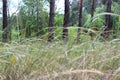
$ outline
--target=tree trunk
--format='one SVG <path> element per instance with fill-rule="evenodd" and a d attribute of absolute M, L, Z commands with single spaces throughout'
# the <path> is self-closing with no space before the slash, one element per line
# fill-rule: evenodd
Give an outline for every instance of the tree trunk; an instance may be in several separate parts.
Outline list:
<path fill-rule="evenodd" d="M 82 27 L 82 10 L 83 4 L 83 0 L 79 0 L 79 22 L 78 26 L 81 27 Z M 80 28 L 78 28 L 77 41 L 78 43 L 80 39 Z"/>
<path fill-rule="evenodd" d="M 3 29 L 2 38 L 2 42 L 7 42 L 8 34 L 8 30 L 7 29 L 8 25 L 7 14 L 7 0 L 3 0 Z"/>
<path fill-rule="evenodd" d="M 64 14 L 64 18 L 63 31 L 63 40 L 67 41 L 68 39 L 68 32 L 69 20 L 70 11 L 69 4 L 70 6 L 69 0 L 65 0 L 65 7 Z"/>
<path fill-rule="evenodd" d="M 92 6 L 91 11 L 91 22 L 93 20 L 94 14 L 95 4 L 94 0 L 92 0 L 91 5 Z"/>
<path fill-rule="evenodd" d="M 49 25 L 48 31 L 49 35 L 48 33 L 48 42 L 52 42 L 54 38 L 54 32 L 53 34 L 54 28 L 54 12 L 55 4 L 55 0 L 50 0 L 50 8 L 49 19 L 49 23 L 48 27 Z"/>
<path fill-rule="evenodd" d="M 36 35 L 38 38 L 39 34 L 39 6 L 38 8 L 39 3 L 38 0 L 36 0 L 37 4 L 36 7 L 37 5 L 37 13 L 36 17 L 37 17 L 36 27 L 37 31 L 36 29 Z"/>
<path fill-rule="evenodd" d="M 111 22 L 111 16 L 110 15 L 106 15 L 105 18 L 105 23 L 107 24 L 105 24 L 104 37 L 106 40 L 109 36 L 110 31 L 109 33 L 109 31 L 112 26 L 110 22 Z M 108 0 L 107 5 L 106 12 L 110 13 L 111 12 L 111 8 L 112 0 Z"/>

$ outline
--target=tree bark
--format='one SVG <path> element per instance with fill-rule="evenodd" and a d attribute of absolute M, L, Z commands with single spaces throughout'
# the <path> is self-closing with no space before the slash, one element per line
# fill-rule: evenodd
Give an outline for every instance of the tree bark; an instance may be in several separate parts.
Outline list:
<path fill-rule="evenodd" d="M 109 31 L 112 26 L 111 23 L 111 16 L 110 15 L 106 15 L 105 18 L 105 28 L 104 33 L 104 37 L 106 40 L 109 36 L 110 31 Z M 108 0 L 107 3 L 107 5 L 106 12 L 110 13 L 111 12 L 111 8 L 112 0 Z"/>
<path fill-rule="evenodd" d="M 8 25 L 7 14 L 7 0 L 3 0 L 3 29 L 2 38 L 2 42 L 7 42 L 8 34 L 8 30 L 7 29 Z"/>
<path fill-rule="evenodd" d="M 94 16 L 95 4 L 94 0 L 92 0 L 91 5 L 92 6 L 91 11 L 91 21 L 92 21 Z"/>
<path fill-rule="evenodd" d="M 82 12 L 83 4 L 83 0 L 79 0 L 79 22 L 78 26 L 81 27 L 82 27 Z M 80 28 L 78 28 L 77 41 L 78 43 L 80 39 Z"/>
<path fill-rule="evenodd" d="M 49 25 L 48 31 L 49 35 L 48 33 L 48 42 L 52 42 L 54 38 L 54 32 L 53 34 L 54 28 L 54 12 L 55 4 L 55 0 L 50 0 L 50 8 L 49 19 L 49 23 L 48 27 Z"/>
<path fill-rule="evenodd" d="M 69 4 L 70 6 L 69 0 L 65 0 L 65 7 L 64 14 L 64 18 L 63 31 L 63 40 L 67 41 L 68 39 L 68 31 L 69 21 L 70 9 Z"/>

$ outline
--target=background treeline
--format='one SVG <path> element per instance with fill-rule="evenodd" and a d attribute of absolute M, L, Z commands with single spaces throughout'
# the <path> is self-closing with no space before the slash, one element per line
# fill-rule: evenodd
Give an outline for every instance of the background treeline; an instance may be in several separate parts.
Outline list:
<path fill-rule="evenodd" d="M 99 16 L 96 18 L 92 17 L 92 8 L 93 8 L 94 14 L 93 16 L 95 16 L 101 13 L 106 12 L 108 2 L 110 1 L 113 3 L 109 6 L 111 6 L 111 13 L 120 14 L 120 2 L 119 0 L 69 0 L 65 0 L 65 9 L 64 13 L 57 10 L 57 5 L 55 0 L 22 0 L 19 4 L 18 11 L 10 15 L 9 10 L 8 12 L 9 8 L 8 2 L 10 1 L 4 0 L 0 2 L 3 2 L 3 7 L 1 8 L 1 15 L 3 12 L 3 16 L 1 18 L 0 16 L 0 40 L 4 42 L 12 40 L 20 40 L 26 38 L 37 37 L 35 36 L 43 38 L 45 35 L 49 34 L 48 40 L 48 41 L 52 41 L 49 39 L 53 39 L 53 37 L 50 37 L 54 35 L 53 31 L 57 29 L 55 28 L 66 27 L 75 27 L 79 26 L 80 27 L 91 28 L 96 28 L 98 29 L 105 28 L 106 22 L 106 17 L 105 15 L 101 16 Z M 110 21 L 110 27 L 115 30 L 119 30 L 120 26 L 120 17 L 116 16 L 111 16 Z M 67 38 L 65 37 L 68 36 L 68 30 L 65 28 L 63 28 L 63 38 Z M 49 14 L 51 9 L 49 9 L 50 7 L 50 3 L 52 8 L 53 6 L 54 12 L 53 10 L 51 14 Z M 80 1 L 84 1 L 82 3 L 82 12 L 80 10 Z M 82 13 L 82 15 L 81 19 L 82 19 L 81 25 L 79 25 L 80 21 L 80 13 Z M 7 11 L 6 16 L 7 22 L 4 17 L 6 11 Z M 50 15 L 53 15 L 54 21 L 51 19 Z M 94 6 L 93 3 L 93 2 L 91 1 L 94 1 Z M 52 23 L 49 21 L 53 21 Z M 5 24 L 7 25 L 3 25 L 3 23 Z M 53 27 L 54 25 L 54 28 L 50 28 Z M 92 21 L 92 22 L 89 21 L 93 20 Z M 116 31 L 115 31 L 116 33 L 118 32 Z M 109 27 L 108 24 L 107 26 Z M 91 6 L 93 5 L 93 7 Z M 53 2 L 55 3 L 52 3 Z M 53 5 L 54 4 L 56 5 Z M 5 6 L 6 5 L 8 6 Z M 58 31 L 59 33 L 59 30 Z"/>

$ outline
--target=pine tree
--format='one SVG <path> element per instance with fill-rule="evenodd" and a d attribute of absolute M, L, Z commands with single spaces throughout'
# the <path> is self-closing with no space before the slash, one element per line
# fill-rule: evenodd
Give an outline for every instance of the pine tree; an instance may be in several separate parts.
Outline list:
<path fill-rule="evenodd" d="M 8 25 L 7 14 L 7 0 L 3 0 L 3 31 L 2 38 L 2 42 L 7 42 L 8 34 L 8 30 L 7 29 Z"/>
<path fill-rule="evenodd" d="M 95 17 L 94 16 L 94 14 L 95 4 L 94 0 L 92 0 L 91 3 L 92 8 L 91 9 L 91 18 Z"/>
<path fill-rule="evenodd" d="M 68 31 L 69 21 L 70 9 L 70 5 L 69 7 L 70 3 L 69 0 L 65 0 L 65 7 L 64 14 L 64 18 L 63 31 L 63 40 L 67 41 L 68 39 Z"/>
<path fill-rule="evenodd" d="M 55 4 L 55 0 L 50 0 L 50 7 L 49 20 L 49 26 L 48 30 L 49 34 L 48 38 L 48 42 L 52 42 L 54 38 L 54 32 L 53 34 L 54 28 L 54 10 Z"/>
<path fill-rule="evenodd" d="M 79 25 L 77 37 L 77 43 L 79 41 L 80 37 L 80 27 L 82 27 L 82 12 L 83 4 L 83 0 L 80 0 L 79 3 L 79 22 L 78 27 Z"/>
<path fill-rule="evenodd" d="M 109 36 L 110 31 L 108 30 L 110 30 L 112 26 L 110 22 L 111 22 L 111 16 L 110 15 L 106 15 L 105 18 L 105 24 L 106 22 L 105 27 L 104 34 L 103 35 L 106 40 Z M 111 8 L 112 0 L 108 0 L 107 3 L 107 5 L 106 12 L 110 13 L 111 12 Z"/>

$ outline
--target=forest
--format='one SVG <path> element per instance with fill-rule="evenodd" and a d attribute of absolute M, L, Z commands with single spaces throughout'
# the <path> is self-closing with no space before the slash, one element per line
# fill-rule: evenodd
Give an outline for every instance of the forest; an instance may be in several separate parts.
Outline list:
<path fill-rule="evenodd" d="M 0 0 L 0 58 L 0 80 L 120 80 L 120 56 L 119 52 L 120 44 L 120 0 Z M 14 1 L 18 1 L 15 5 Z"/>

